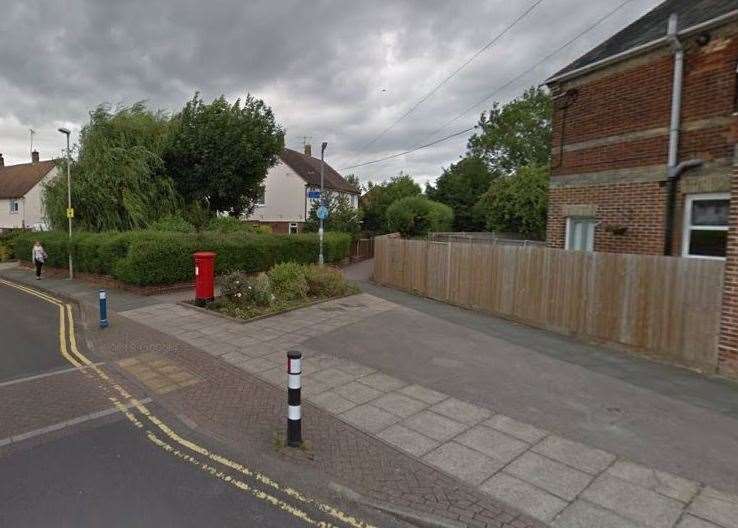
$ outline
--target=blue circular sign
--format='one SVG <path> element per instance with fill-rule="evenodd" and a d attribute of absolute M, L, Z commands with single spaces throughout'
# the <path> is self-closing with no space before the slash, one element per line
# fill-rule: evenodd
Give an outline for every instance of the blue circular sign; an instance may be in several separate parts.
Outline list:
<path fill-rule="evenodd" d="M 329 215 L 329 211 L 327 207 L 325 206 L 321 206 L 317 209 L 316 213 L 319 219 L 323 220 L 327 219 Z"/>

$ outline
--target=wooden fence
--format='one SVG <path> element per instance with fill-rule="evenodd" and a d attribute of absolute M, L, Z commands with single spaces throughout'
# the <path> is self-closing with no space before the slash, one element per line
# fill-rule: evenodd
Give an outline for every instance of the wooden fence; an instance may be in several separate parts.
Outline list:
<path fill-rule="evenodd" d="M 421 240 L 407 240 L 386 236 L 376 238 L 373 277 L 376 282 L 456 305 L 479 310 L 565 334 L 579 336 L 596 342 L 612 344 L 691 367 L 713 372 L 717 365 L 717 349 L 724 265 L 722 261 L 655 256 L 576 252 L 534 247 L 493 246 L 488 244 L 444 243 Z"/>

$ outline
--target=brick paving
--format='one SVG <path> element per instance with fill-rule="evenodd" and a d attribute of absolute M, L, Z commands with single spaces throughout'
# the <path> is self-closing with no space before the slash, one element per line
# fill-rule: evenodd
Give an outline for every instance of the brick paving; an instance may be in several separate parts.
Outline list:
<path fill-rule="evenodd" d="M 185 414 L 206 431 L 234 446 L 247 435 L 264 447 L 274 443 L 274 435 L 284 430 L 285 351 L 297 347 L 305 353 L 304 394 L 311 403 L 305 405 L 304 431 L 311 444 L 306 455 L 299 451 L 291 459 L 296 464 L 306 464 L 378 500 L 461 521 L 470 526 L 543 526 L 542 521 L 558 527 L 591 526 L 678 528 L 738 528 L 738 498 L 682 478 L 633 463 L 606 452 L 583 445 L 422 386 L 409 384 L 364 365 L 308 349 L 305 340 L 394 309 L 394 304 L 365 294 L 246 324 L 217 317 L 168 302 L 144 305 L 114 316 L 112 329 L 89 334 L 94 348 L 104 358 L 124 359 L 157 350 L 201 381 L 156 398 L 177 413 Z"/>
<path fill-rule="evenodd" d="M 300 451 L 282 450 L 281 454 L 295 464 L 306 464 L 365 495 L 380 501 L 461 522 L 471 527 L 531 528 L 544 526 L 510 507 L 502 505 L 476 490 L 334 417 L 308 402 L 304 406 L 303 433 L 308 442 L 307 455 Z M 275 436 L 285 430 L 286 396 L 284 391 L 235 366 L 171 338 L 147 326 L 115 316 L 111 327 L 103 332 L 91 332 L 87 334 L 95 354 L 120 359 L 138 356 L 148 343 L 155 343 L 158 351 L 203 381 L 184 388 L 156 396 L 156 400 L 175 413 L 185 415 L 204 430 L 230 445 L 238 446 L 246 434 L 265 450 L 274 445 Z M 284 372 L 285 354 L 269 352 L 268 366 Z"/>

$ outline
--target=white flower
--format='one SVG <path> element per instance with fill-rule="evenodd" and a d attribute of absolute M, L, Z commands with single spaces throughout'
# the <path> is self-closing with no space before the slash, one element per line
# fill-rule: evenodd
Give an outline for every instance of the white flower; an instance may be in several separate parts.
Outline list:
<path fill-rule="evenodd" d="M 240 298 L 242 295 L 240 292 L 236 294 L 236 297 Z"/>
<path fill-rule="evenodd" d="M 236 285 L 240 285 L 240 281 L 237 280 L 235 283 Z"/>

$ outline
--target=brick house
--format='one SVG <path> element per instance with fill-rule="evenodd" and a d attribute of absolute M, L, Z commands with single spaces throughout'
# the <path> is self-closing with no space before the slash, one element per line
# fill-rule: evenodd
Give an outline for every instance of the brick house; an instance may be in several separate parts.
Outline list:
<path fill-rule="evenodd" d="M 554 97 L 552 160 L 547 236 L 550 247 L 616 252 L 725 258 L 728 203 L 737 118 L 736 69 L 738 65 L 738 2 L 734 0 L 669 0 L 547 80 Z"/>
<path fill-rule="evenodd" d="M 668 0 L 546 81 L 554 98 L 552 161 L 546 243 L 552 247 L 574 250 L 618 252 L 726 260 L 717 368 L 724 375 L 738 378 L 738 147 L 738 0 Z"/>
<path fill-rule="evenodd" d="M 317 198 L 312 198 L 320 189 L 320 159 L 312 156 L 311 146 L 307 144 L 303 153 L 288 149 L 283 150 L 276 165 L 269 169 L 263 185 L 263 191 L 256 208 L 246 221 L 269 225 L 275 233 L 300 233 Z M 324 189 L 332 193 L 345 196 L 353 207 L 358 207 L 359 191 L 327 163 L 324 164 Z"/>

